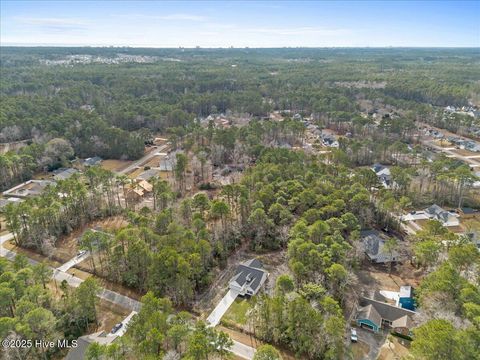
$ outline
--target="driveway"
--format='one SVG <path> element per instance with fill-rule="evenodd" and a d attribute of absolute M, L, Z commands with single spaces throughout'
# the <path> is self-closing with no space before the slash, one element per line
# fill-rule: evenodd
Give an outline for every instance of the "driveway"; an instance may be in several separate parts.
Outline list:
<path fill-rule="evenodd" d="M 377 333 L 372 333 L 374 332 L 361 328 L 356 328 L 357 331 L 358 341 L 368 344 L 369 348 L 369 352 L 365 359 L 372 360 L 377 359 L 380 349 L 385 342 L 387 335 L 381 332 Z"/>
<path fill-rule="evenodd" d="M 87 251 L 86 253 L 80 256 L 76 256 L 64 264 L 57 268 L 60 271 L 66 272 L 68 270 L 72 267 L 81 262 L 90 256 L 90 253 Z"/>
<path fill-rule="evenodd" d="M 139 301 L 133 299 L 110 290 L 102 288 L 98 295 L 99 298 L 106 300 L 130 310 L 135 311 L 139 311 L 141 304 Z M 84 280 L 60 270 L 65 264 L 60 267 L 61 268 L 56 269 L 52 267 L 51 269 L 53 273 L 52 276 L 56 281 L 61 282 L 64 280 L 72 287 L 78 287 Z M 10 250 L 4 248 L 3 245 L 6 241 L 13 239 L 13 234 L 8 234 L 0 237 L 0 256 L 1 256 L 13 261 L 17 254 Z M 39 263 L 38 261 L 28 258 L 27 258 L 30 264 L 34 265 Z"/>
<path fill-rule="evenodd" d="M 230 289 L 224 297 L 220 301 L 212 312 L 207 318 L 207 324 L 212 327 L 218 325 L 221 319 L 228 309 L 238 296 L 238 292 Z"/>
<path fill-rule="evenodd" d="M 126 326 L 136 312 L 140 311 L 141 305 L 139 301 L 133 299 L 110 290 L 102 288 L 97 296 L 102 299 L 109 301 L 132 311 L 127 318 L 121 322 L 125 325 L 121 328 L 124 329 L 120 336 L 123 335 L 126 330 L 127 326 Z M 235 293 L 229 291 L 218 305 L 209 317 L 215 314 L 212 318 L 212 320 L 218 318 L 218 323 L 225 312 L 237 296 Z M 58 269 L 52 268 L 53 273 L 52 277 L 57 281 L 61 283 L 64 279 L 71 287 L 77 287 L 84 281 L 79 278 L 60 270 L 58 270 L 65 265 L 63 265 Z M 248 360 L 252 360 L 255 353 L 255 349 L 249 346 L 243 344 L 237 341 L 233 340 L 233 345 L 230 351 L 234 354 Z M 8 250 L 3 247 L 3 243 L 14 238 L 12 233 L 0 236 L 0 256 L 1 256 L 13 261 L 17 254 L 15 252 Z M 29 263 L 33 265 L 37 264 L 37 261 L 28 258 Z M 223 305 L 229 303 L 228 306 Z M 222 313 L 220 309 L 224 309 Z M 219 310 L 216 312 L 218 306 Z"/>
<path fill-rule="evenodd" d="M 117 171 L 117 174 L 126 174 L 140 167 L 145 163 L 156 156 L 160 155 L 170 146 L 166 144 L 160 146 L 155 149 L 154 149 L 149 153 L 133 163 L 127 167 L 119 171 Z"/>

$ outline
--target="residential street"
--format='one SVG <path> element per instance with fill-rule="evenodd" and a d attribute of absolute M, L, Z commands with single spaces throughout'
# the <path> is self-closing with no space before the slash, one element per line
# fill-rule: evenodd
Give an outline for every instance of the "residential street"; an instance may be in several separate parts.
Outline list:
<path fill-rule="evenodd" d="M 128 318 L 123 321 L 129 321 L 134 312 L 139 312 L 142 304 L 138 301 L 110 290 L 103 288 L 98 295 L 99 298 L 109 301 L 132 311 Z M 52 268 L 54 279 L 59 282 L 66 280 L 69 285 L 73 287 L 77 287 L 84 281 L 79 278 L 60 270 L 62 268 L 73 260 L 73 259 L 68 262 L 57 269 Z M 231 352 L 236 355 L 248 360 L 252 360 L 255 352 L 255 349 L 249 346 L 243 344 L 237 341 L 233 340 L 233 345 Z M 12 261 L 17 254 L 14 252 L 4 248 L 2 244 L 14 238 L 12 233 L 0 236 L 0 256 L 4 257 Z M 28 259 L 30 264 L 34 265 L 38 263 L 36 260 Z"/>
<path fill-rule="evenodd" d="M 435 149 L 446 154 L 450 157 L 458 159 L 463 161 L 467 164 L 474 168 L 478 168 L 480 167 L 480 163 L 479 159 L 475 156 L 465 156 L 461 155 L 454 151 L 452 151 L 456 149 L 453 147 L 447 148 L 439 146 L 432 141 L 427 140 L 423 140 L 422 143 L 425 145 Z"/>
<path fill-rule="evenodd" d="M 147 162 L 154 157 L 165 151 L 168 147 L 170 145 L 164 144 L 152 150 L 152 151 L 133 163 L 125 168 L 117 172 L 117 174 L 126 174 L 134 170 L 139 167 L 143 164 Z"/>

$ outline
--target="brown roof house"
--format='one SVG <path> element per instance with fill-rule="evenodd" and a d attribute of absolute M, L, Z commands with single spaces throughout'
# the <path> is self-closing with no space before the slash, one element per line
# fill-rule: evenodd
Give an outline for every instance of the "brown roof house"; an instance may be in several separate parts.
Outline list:
<path fill-rule="evenodd" d="M 381 329 L 390 329 L 396 332 L 407 336 L 411 335 L 411 330 L 414 324 L 413 319 L 416 314 L 414 311 L 409 310 L 376 300 L 365 298 L 361 298 L 356 317 L 357 326 L 377 332 Z"/>

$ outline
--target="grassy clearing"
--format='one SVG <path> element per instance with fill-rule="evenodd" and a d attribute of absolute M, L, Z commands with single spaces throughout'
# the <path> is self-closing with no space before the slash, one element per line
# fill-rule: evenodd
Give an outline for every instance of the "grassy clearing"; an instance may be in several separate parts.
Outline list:
<path fill-rule="evenodd" d="M 230 307 L 224 316 L 225 319 L 232 322 L 242 325 L 245 325 L 247 322 L 247 312 L 251 307 L 249 301 L 245 299 L 237 298 L 233 304 Z"/>

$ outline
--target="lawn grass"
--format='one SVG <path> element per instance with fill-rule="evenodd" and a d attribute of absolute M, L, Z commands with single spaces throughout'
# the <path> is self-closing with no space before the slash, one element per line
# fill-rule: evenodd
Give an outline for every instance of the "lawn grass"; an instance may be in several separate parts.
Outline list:
<path fill-rule="evenodd" d="M 243 325 L 247 324 L 247 312 L 251 307 L 249 301 L 241 298 L 237 298 L 230 307 L 224 316 L 225 319 L 238 324 Z"/>

